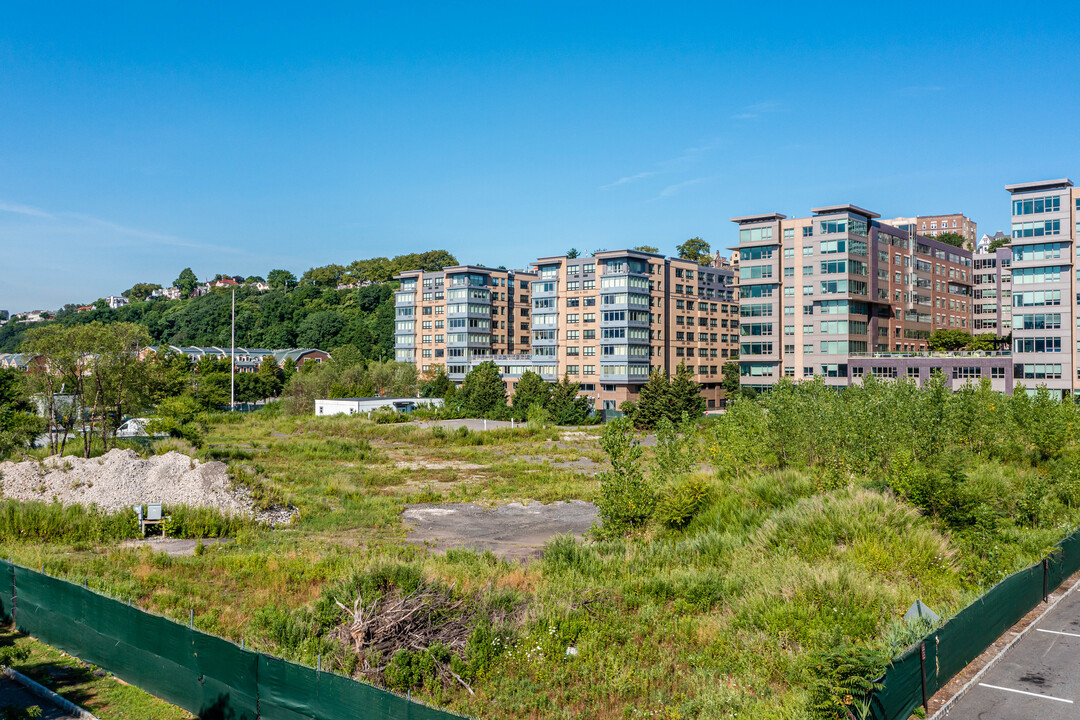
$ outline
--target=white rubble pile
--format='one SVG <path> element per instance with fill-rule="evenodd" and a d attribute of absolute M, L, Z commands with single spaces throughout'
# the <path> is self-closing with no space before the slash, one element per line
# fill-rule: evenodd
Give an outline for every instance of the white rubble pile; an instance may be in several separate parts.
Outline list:
<path fill-rule="evenodd" d="M 100 457 L 88 459 L 52 456 L 43 461 L 9 462 L 0 463 L 0 484 L 4 497 L 23 501 L 36 500 L 50 502 L 56 499 L 63 504 L 94 504 L 108 511 L 128 509 L 133 505 L 159 501 L 167 505 L 183 505 L 216 508 L 225 515 L 251 514 L 253 504 L 245 488 L 232 489 L 225 462 L 203 462 L 177 452 L 170 452 L 144 459 L 130 449 L 114 449 Z"/>

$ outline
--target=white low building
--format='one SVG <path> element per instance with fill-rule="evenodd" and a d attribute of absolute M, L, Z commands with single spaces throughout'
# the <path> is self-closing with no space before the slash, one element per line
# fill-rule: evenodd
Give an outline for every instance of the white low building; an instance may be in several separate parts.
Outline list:
<path fill-rule="evenodd" d="M 386 408 L 400 412 L 408 413 L 422 406 L 435 408 L 443 406 L 443 398 L 403 398 L 381 397 L 367 397 L 365 398 L 318 399 L 315 402 L 315 414 L 320 416 L 342 414 L 352 415 L 370 412 Z"/>

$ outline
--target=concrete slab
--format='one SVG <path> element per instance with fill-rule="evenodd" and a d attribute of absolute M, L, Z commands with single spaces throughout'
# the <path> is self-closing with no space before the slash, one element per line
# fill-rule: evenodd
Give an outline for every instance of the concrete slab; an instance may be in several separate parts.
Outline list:
<path fill-rule="evenodd" d="M 568 533 L 580 537 L 592 526 L 598 514 L 594 504 L 581 501 L 559 502 L 547 505 L 536 502 L 507 504 L 488 509 L 474 504 L 417 504 L 408 506 L 401 518 L 409 528 L 407 540 L 416 543 L 432 543 L 439 552 L 451 548 L 466 548 L 482 551 L 488 550 L 505 559 L 523 559 L 539 556 L 543 545 L 555 535 Z"/>

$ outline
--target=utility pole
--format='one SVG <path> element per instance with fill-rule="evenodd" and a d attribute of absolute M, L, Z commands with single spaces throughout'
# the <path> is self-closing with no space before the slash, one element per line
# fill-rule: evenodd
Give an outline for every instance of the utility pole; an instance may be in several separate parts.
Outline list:
<path fill-rule="evenodd" d="M 235 288 L 232 289 L 232 309 L 231 332 L 230 375 L 230 410 L 235 412 Z"/>

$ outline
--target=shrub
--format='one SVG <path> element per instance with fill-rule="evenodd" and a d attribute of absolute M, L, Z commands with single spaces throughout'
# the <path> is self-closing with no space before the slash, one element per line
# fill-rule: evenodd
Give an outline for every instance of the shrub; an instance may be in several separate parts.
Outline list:
<path fill-rule="evenodd" d="M 881 688 L 881 684 L 874 682 L 886 665 L 888 658 L 883 652 L 843 642 L 834 646 L 817 652 L 809 658 L 808 663 L 811 675 L 810 690 L 810 708 L 814 717 L 831 720 L 848 720 L 853 715 L 860 720 L 868 716 L 868 704 L 865 700 L 871 691 Z"/>
<path fill-rule="evenodd" d="M 639 443 L 633 436 L 633 424 L 629 418 L 624 417 L 613 420 L 606 425 L 601 441 L 602 448 L 608 453 L 612 468 L 600 474 L 601 490 L 597 505 L 602 526 L 593 530 L 599 537 L 614 537 L 626 534 L 644 525 L 653 513 L 655 498 L 653 489 L 645 477 L 641 465 L 642 450 Z"/>
<path fill-rule="evenodd" d="M 691 476 L 691 477 L 675 481 L 662 488 L 658 494 L 654 518 L 660 524 L 668 528 L 683 529 L 712 498 L 712 488 L 702 476 Z"/>

